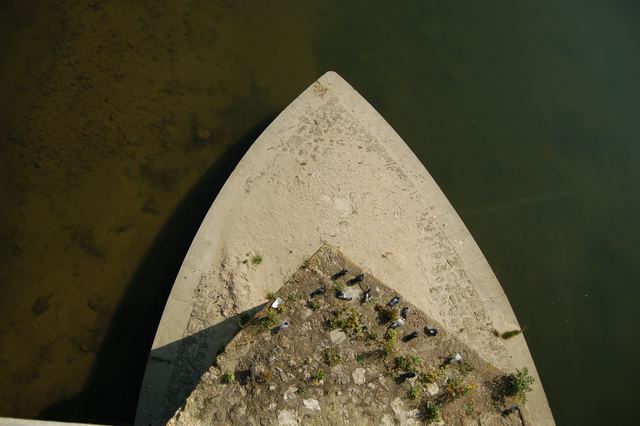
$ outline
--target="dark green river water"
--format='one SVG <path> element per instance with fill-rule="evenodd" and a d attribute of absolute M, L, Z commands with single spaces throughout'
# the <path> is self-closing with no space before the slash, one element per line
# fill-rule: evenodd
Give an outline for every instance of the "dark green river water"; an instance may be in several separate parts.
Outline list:
<path fill-rule="evenodd" d="M 640 282 L 640 8 L 638 1 L 418 1 L 394 2 L 142 0 L 78 1 L 7 0 L 0 3 L 0 375 L 0 416 L 129 423 L 133 420 L 141 377 L 161 310 L 186 250 L 218 189 L 254 138 L 290 101 L 326 70 L 336 70 L 373 104 L 419 156 L 462 217 L 495 270 L 522 325 L 558 424 L 634 424 L 640 369 L 640 333 L 636 330 Z M 198 128 L 212 131 L 207 141 L 197 137 Z"/>

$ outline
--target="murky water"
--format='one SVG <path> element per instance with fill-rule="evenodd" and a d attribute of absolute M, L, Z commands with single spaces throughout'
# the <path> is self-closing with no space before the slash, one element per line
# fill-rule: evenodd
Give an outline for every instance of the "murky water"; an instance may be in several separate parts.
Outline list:
<path fill-rule="evenodd" d="M 395 6 L 388 2 L 276 2 L 170 0 L 58 2 L 8 0 L 0 5 L 0 310 L 0 415 L 120 422 L 131 422 L 147 353 L 165 299 L 188 245 L 219 187 L 251 141 L 284 106 L 325 70 L 335 69 L 373 103 L 424 162 L 469 227 L 497 273 L 522 324 L 559 424 L 624 424 L 633 419 L 640 341 L 635 331 L 640 231 L 640 137 L 637 122 L 640 111 L 640 5 L 635 1 L 501 2 L 414 1 Z"/>

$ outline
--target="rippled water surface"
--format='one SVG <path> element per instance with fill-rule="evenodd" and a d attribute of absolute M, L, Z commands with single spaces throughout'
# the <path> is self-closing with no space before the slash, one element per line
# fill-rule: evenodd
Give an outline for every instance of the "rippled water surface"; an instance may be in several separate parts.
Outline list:
<path fill-rule="evenodd" d="M 640 343 L 635 324 L 640 260 L 640 132 L 640 5 L 634 1 L 601 1 L 475 2 L 422 0 L 401 3 L 304 1 L 272 2 L 182 0 L 76 1 L 6 0 L 0 6 L 0 384 L 0 415 L 131 423 L 147 354 L 163 304 L 188 245 L 221 184 L 253 139 L 302 90 L 329 68 L 338 71 L 382 113 L 422 160 L 470 228 L 501 281 L 520 319 L 558 424 L 626 424 L 633 419 Z"/>

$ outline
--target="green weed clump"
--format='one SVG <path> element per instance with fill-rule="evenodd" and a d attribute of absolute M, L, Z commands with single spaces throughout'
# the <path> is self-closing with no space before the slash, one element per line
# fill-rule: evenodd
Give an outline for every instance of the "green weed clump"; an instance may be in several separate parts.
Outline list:
<path fill-rule="evenodd" d="M 269 330 L 275 327 L 281 323 L 281 320 L 277 311 L 276 310 L 268 309 L 267 313 L 261 320 L 262 329 Z"/>
<path fill-rule="evenodd" d="M 362 319 L 362 314 L 355 309 L 351 307 L 349 308 L 344 308 L 333 312 L 327 323 L 330 329 L 339 329 L 352 336 L 353 337 L 366 339 L 370 333 L 366 325 L 363 324 Z"/>
<path fill-rule="evenodd" d="M 431 403 L 432 402 L 427 402 L 424 410 L 425 416 L 425 420 L 429 423 L 438 422 L 442 420 L 441 414 L 441 410 L 439 405 Z"/>
<path fill-rule="evenodd" d="M 405 356 L 395 357 L 395 368 L 399 370 L 411 371 L 415 371 L 419 368 L 422 363 L 422 359 L 420 357 L 412 355 Z"/>
<path fill-rule="evenodd" d="M 316 311 L 318 308 L 319 310 L 320 305 L 318 301 L 314 299 L 312 299 L 307 302 L 306 306 L 314 311 Z"/>
<path fill-rule="evenodd" d="M 526 402 L 526 393 L 531 391 L 531 385 L 536 381 L 529 373 L 527 368 L 523 367 L 522 369 L 518 369 L 513 373 L 507 376 L 506 380 L 507 384 L 507 395 L 512 396 L 524 403 Z"/>
<path fill-rule="evenodd" d="M 441 369 L 429 368 L 428 370 L 422 371 L 418 374 L 418 379 L 422 384 L 426 384 L 435 383 L 440 379 L 441 379 L 444 373 Z"/>
<path fill-rule="evenodd" d="M 397 343 L 397 336 L 398 332 L 394 329 L 391 329 L 386 332 L 382 346 L 382 351 L 386 357 L 387 356 L 391 355 L 395 350 Z"/>
<path fill-rule="evenodd" d="M 226 372 L 222 375 L 221 380 L 223 384 L 229 384 L 235 381 L 235 373 L 232 371 L 224 371 Z"/>
<path fill-rule="evenodd" d="M 452 399 L 456 399 L 462 397 L 466 395 L 470 392 L 476 388 L 473 384 L 468 384 L 464 382 L 458 378 L 454 377 L 450 377 L 447 381 L 445 388 L 445 390 Z"/>
<path fill-rule="evenodd" d="M 322 358 L 325 364 L 326 364 L 330 367 L 332 367 L 336 365 L 341 361 L 341 357 L 340 356 L 336 349 L 332 348 L 327 348 L 329 349 L 325 349 L 322 353 Z"/>
<path fill-rule="evenodd" d="M 326 378 L 326 374 L 324 370 L 324 369 L 321 368 L 312 373 L 310 378 L 312 383 L 317 384 L 324 380 Z"/>
<path fill-rule="evenodd" d="M 466 401 L 464 409 L 465 415 L 470 416 L 475 416 L 476 414 L 476 409 L 475 405 L 473 401 Z"/>
<path fill-rule="evenodd" d="M 419 386 L 413 386 L 409 391 L 408 395 L 409 399 L 416 400 L 420 395 L 421 391 L 421 387 Z"/>
<path fill-rule="evenodd" d="M 400 316 L 398 309 L 392 308 L 378 303 L 375 307 L 376 312 L 378 312 L 378 318 L 381 324 L 384 324 L 388 322 L 392 322 L 398 320 Z"/>
<path fill-rule="evenodd" d="M 257 265 L 261 264 L 263 260 L 263 258 L 262 256 L 258 254 L 259 255 L 254 255 L 251 259 L 252 264 Z"/>

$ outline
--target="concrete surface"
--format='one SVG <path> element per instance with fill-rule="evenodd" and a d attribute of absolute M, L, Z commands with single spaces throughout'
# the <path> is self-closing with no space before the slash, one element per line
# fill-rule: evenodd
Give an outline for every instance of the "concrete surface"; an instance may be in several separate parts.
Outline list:
<path fill-rule="evenodd" d="M 500 285 L 473 238 L 431 176 L 405 143 L 365 99 L 334 72 L 328 72 L 309 87 L 283 111 L 255 142 L 229 178 L 204 220 L 181 267 L 156 335 L 142 386 L 136 420 L 137 424 L 159 424 L 172 414 L 165 411 L 175 409 L 175 395 L 190 382 L 186 377 L 195 373 L 172 367 L 187 353 L 195 359 L 212 360 L 224 339 L 216 335 L 233 329 L 230 318 L 263 302 L 266 291 L 275 291 L 324 242 L 328 242 L 402 294 L 424 311 L 428 312 L 491 363 L 504 370 L 527 366 L 537 380 L 528 404 L 535 424 L 546 425 L 555 424 L 523 335 L 504 341 L 493 338 L 491 330 L 505 331 L 520 327 Z M 253 255 L 262 255 L 263 261 L 257 265 L 250 262 Z"/>

